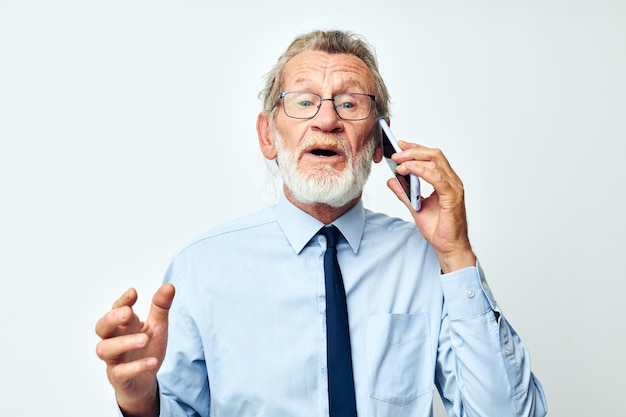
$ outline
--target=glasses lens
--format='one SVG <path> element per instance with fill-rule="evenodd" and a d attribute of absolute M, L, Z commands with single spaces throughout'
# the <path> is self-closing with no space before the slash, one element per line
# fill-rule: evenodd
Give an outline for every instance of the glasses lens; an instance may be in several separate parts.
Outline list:
<path fill-rule="evenodd" d="M 370 113 L 373 101 L 369 95 L 352 93 L 351 93 L 337 95 L 334 99 L 335 107 L 339 116 L 343 119 L 348 120 L 362 120 L 367 118 Z"/>
<path fill-rule="evenodd" d="M 283 97 L 283 106 L 288 117 L 307 119 L 315 116 L 321 103 L 321 97 L 315 93 L 305 92 L 288 92 Z"/>
<path fill-rule="evenodd" d="M 285 113 L 291 118 L 304 119 L 309 119 L 315 117 L 320 108 L 322 101 L 330 100 L 332 99 L 323 99 L 320 95 L 310 92 L 296 91 L 281 93 Z M 357 93 L 346 93 L 335 96 L 332 100 L 337 113 L 341 119 L 354 121 L 357 120 L 363 120 L 369 117 L 374 101 L 373 96 Z"/>

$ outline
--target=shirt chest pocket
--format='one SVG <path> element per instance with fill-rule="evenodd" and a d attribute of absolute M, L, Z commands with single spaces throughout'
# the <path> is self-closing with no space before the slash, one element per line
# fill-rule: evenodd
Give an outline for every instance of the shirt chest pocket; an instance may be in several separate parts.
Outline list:
<path fill-rule="evenodd" d="M 431 349 L 429 325 L 429 314 L 388 314 L 372 315 L 367 317 L 367 360 L 370 396 L 375 399 L 402 406 L 433 390 L 433 353 Z"/>

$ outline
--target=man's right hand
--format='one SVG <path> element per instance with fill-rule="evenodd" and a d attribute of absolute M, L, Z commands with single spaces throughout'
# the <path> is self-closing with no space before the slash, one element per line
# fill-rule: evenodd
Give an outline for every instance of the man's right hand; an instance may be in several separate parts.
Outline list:
<path fill-rule="evenodd" d="M 158 388 L 156 374 L 161 365 L 165 355 L 168 333 L 168 315 L 175 293 L 174 285 L 165 284 L 154 294 L 149 314 L 145 322 L 141 321 L 132 308 L 137 300 L 137 290 L 130 289 L 114 302 L 111 310 L 96 323 L 96 332 L 101 339 L 96 348 L 97 355 L 105 362 L 108 379 L 115 389 L 118 404 L 126 416 L 159 416 Z"/>

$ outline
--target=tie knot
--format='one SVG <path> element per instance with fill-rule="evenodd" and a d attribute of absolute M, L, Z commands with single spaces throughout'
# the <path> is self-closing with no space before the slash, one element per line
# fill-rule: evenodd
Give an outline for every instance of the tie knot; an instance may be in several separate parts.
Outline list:
<path fill-rule="evenodd" d="M 327 226 L 322 228 L 320 231 L 326 237 L 327 241 L 327 247 L 330 248 L 336 248 L 337 242 L 341 233 L 340 232 L 334 225 L 330 225 L 332 226 Z"/>

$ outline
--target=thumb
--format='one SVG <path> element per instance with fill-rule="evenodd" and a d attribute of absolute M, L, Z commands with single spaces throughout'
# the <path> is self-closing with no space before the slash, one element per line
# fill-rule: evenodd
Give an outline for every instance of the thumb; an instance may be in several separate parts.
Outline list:
<path fill-rule="evenodd" d="M 167 322 L 169 310 L 173 301 L 175 293 L 175 287 L 171 284 L 163 284 L 153 296 L 148 321 Z"/>
<path fill-rule="evenodd" d="M 396 177 L 388 178 L 387 184 L 388 188 L 392 190 L 398 199 L 412 212 L 414 211 L 408 198 L 402 186 L 399 181 Z"/>

